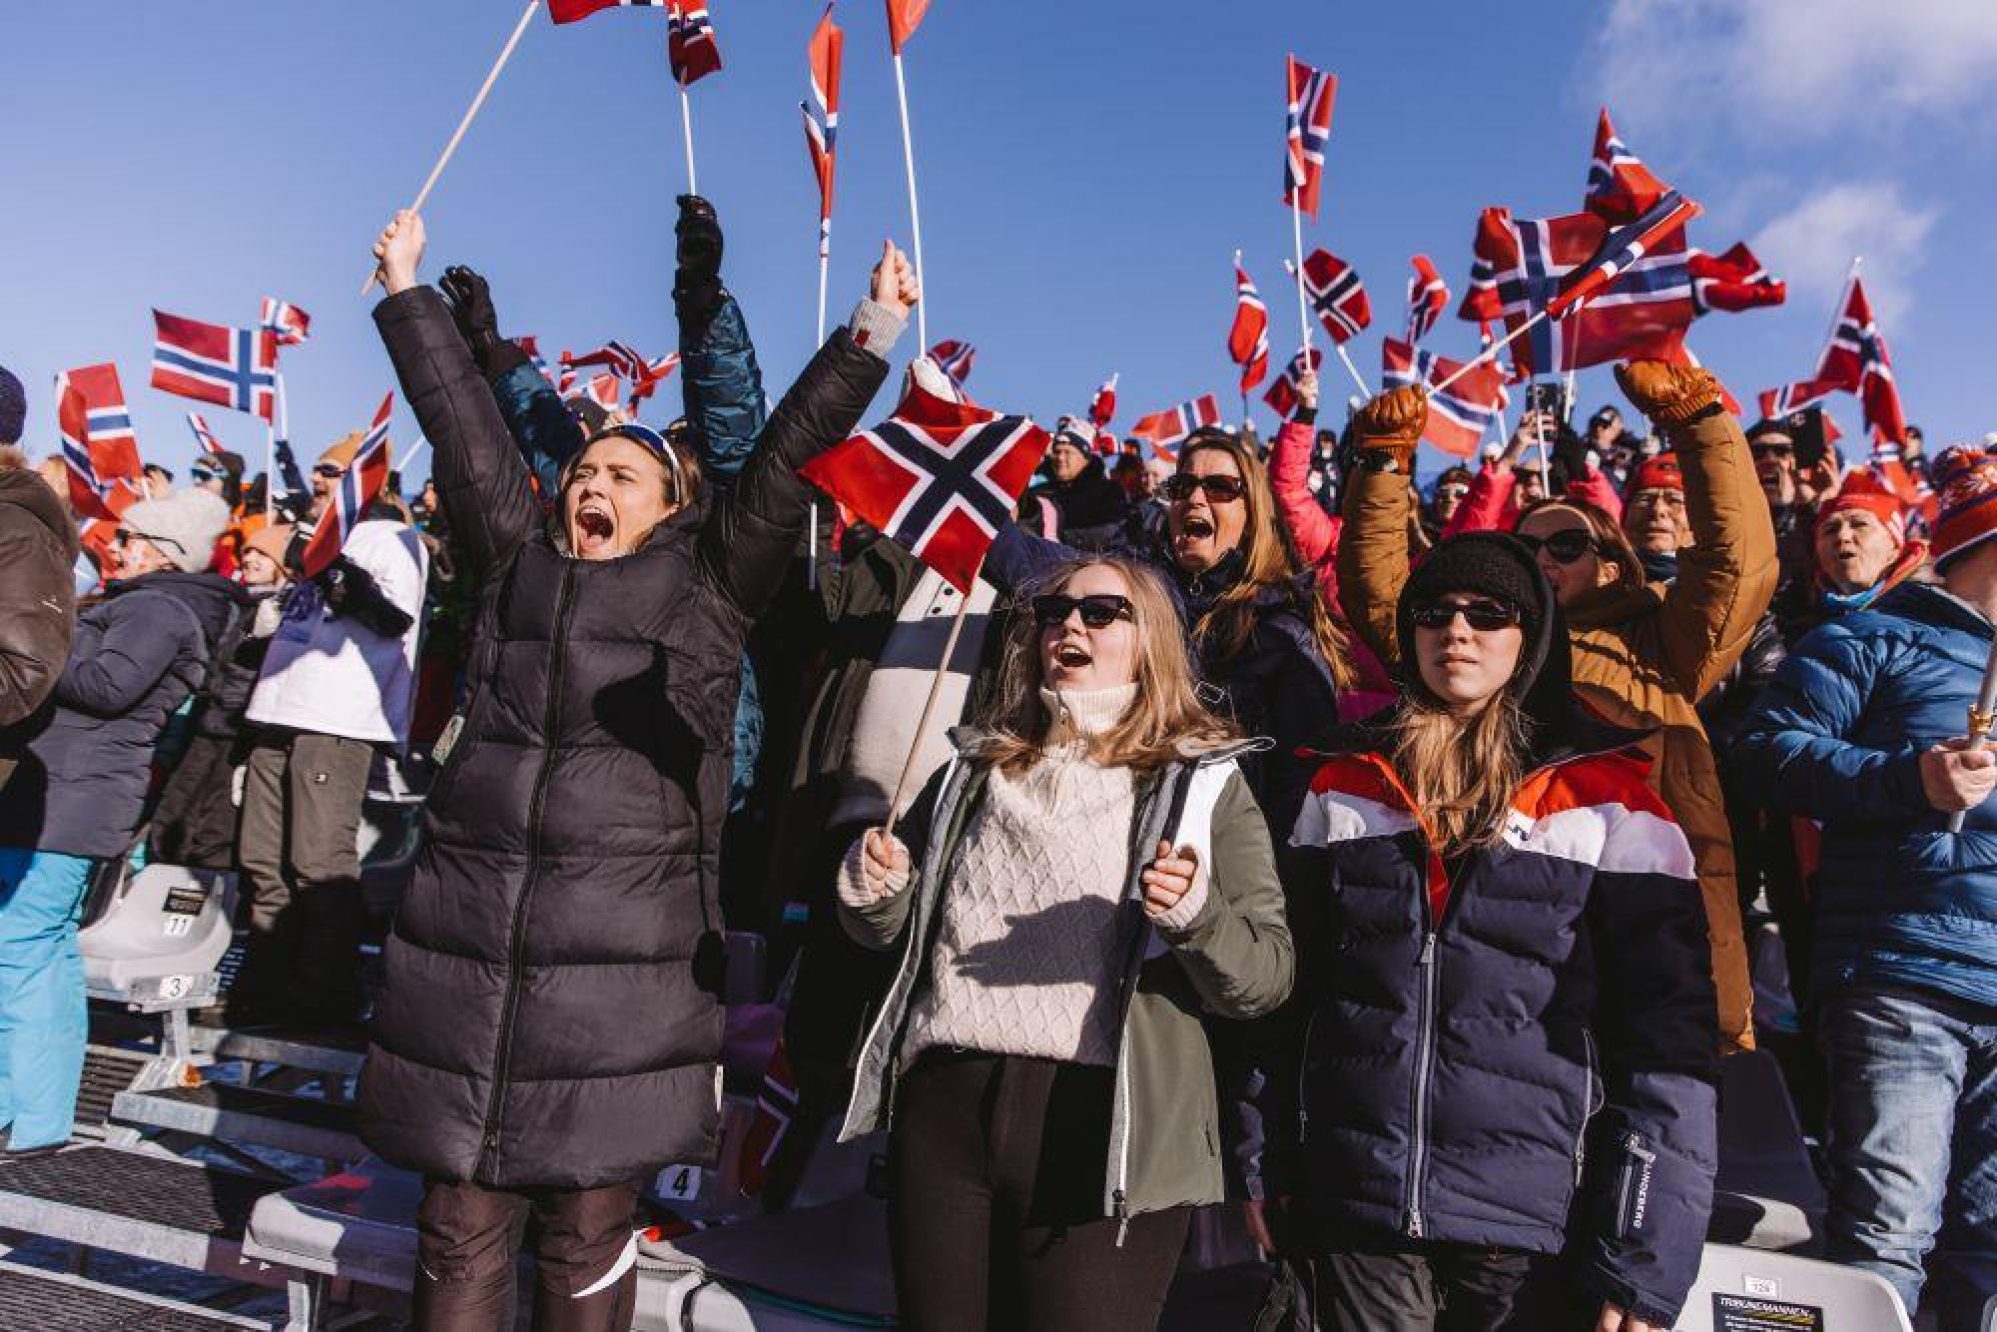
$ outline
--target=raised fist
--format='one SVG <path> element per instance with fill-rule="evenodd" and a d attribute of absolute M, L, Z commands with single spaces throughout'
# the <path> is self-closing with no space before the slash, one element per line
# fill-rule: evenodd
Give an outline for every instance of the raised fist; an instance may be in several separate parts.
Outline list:
<path fill-rule="evenodd" d="M 1618 382 L 1626 397 L 1652 420 L 1662 426 L 1679 424 L 1722 399 L 1720 383 L 1706 368 L 1654 360 L 1644 360 L 1619 364 L 1615 371 Z"/>
<path fill-rule="evenodd" d="M 1406 385 L 1380 394 L 1364 405 L 1352 418 L 1348 432 L 1355 447 L 1364 452 L 1388 452 L 1404 464 L 1412 455 L 1424 431 L 1428 417 L 1428 402 L 1425 390 L 1420 385 Z"/>

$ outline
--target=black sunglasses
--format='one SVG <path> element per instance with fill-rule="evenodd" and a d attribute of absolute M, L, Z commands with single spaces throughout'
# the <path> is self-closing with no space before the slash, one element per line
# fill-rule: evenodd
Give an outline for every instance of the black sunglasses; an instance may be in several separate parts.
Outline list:
<path fill-rule="evenodd" d="M 1543 538 L 1522 534 L 1515 534 L 1517 539 L 1535 554 L 1543 550 L 1556 564 L 1565 565 L 1573 563 L 1586 554 L 1600 550 L 1597 543 L 1584 528 L 1566 528 Z"/>
<path fill-rule="evenodd" d="M 1239 477 L 1220 474 L 1197 476 L 1186 473 L 1177 473 L 1162 485 L 1161 490 L 1167 499 L 1175 502 L 1190 499 L 1196 490 L 1204 490 L 1210 502 L 1229 502 L 1240 499 L 1245 492 L 1245 485 Z"/>
<path fill-rule="evenodd" d="M 183 544 L 175 539 L 159 536 L 152 536 L 138 533 L 122 528 L 115 531 L 113 535 L 113 544 L 124 545 L 141 540 L 151 542 L 156 546 L 172 546 L 175 550 L 185 552 Z"/>
<path fill-rule="evenodd" d="M 1416 627 L 1432 630 L 1445 629 L 1451 625 L 1458 614 L 1462 615 L 1472 630 L 1489 632 L 1518 624 L 1522 618 L 1517 607 L 1494 601 L 1480 600 L 1466 603 L 1446 602 L 1432 602 L 1415 605 L 1410 612 L 1410 618 Z"/>
<path fill-rule="evenodd" d="M 1793 446 L 1788 444 L 1750 444 L 1750 455 L 1757 459 L 1766 457 L 1787 458 L 1795 456 L 1795 450 Z"/>
<path fill-rule="evenodd" d="M 1061 594 L 1044 594 L 1033 598 L 1031 604 L 1037 623 L 1043 627 L 1051 627 L 1063 624 L 1079 609 L 1084 626 L 1091 629 L 1105 628 L 1117 620 L 1133 618 L 1132 604 L 1128 598 L 1112 594 L 1094 594 L 1078 598 Z"/>
<path fill-rule="evenodd" d="M 320 477 L 329 479 L 336 478 L 342 475 L 345 469 L 338 465 L 327 463 L 319 463 L 313 469 L 314 474 Z"/>

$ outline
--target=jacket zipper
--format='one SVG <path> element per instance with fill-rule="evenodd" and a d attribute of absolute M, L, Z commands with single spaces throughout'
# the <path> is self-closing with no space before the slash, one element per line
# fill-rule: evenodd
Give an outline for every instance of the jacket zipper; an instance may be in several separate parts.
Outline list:
<path fill-rule="evenodd" d="M 547 701 L 544 713 L 544 749 L 530 804 L 527 841 L 528 867 L 509 925 L 507 983 L 497 1037 L 493 1076 L 478 1174 L 496 1169 L 500 1140 L 500 1120 L 510 1061 L 511 1030 L 518 1010 L 525 913 L 539 873 L 542 811 L 555 753 L 558 715 L 574 573 L 570 561 L 564 561 L 563 578 L 558 592 Z"/>
<path fill-rule="evenodd" d="M 1424 935 L 1418 968 L 1422 975 L 1421 1007 L 1419 1016 L 1414 1115 L 1408 1184 L 1406 1231 L 1410 1238 L 1421 1239 L 1425 1233 L 1421 1208 L 1422 1186 L 1428 1152 L 1429 1096 L 1434 1060 L 1435 1034 L 1434 1030 L 1437 1001 L 1436 930 L 1430 929 Z"/>
<path fill-rule="evenodd" d="M 1309 1063 L 1309 1044 L 1318 1014 L 1314 1007 L 1303 1031 L 1297 1083 L 1298 1140 L 1300 1146 L 1308 1140 L 1309 1125 L 1308 1100 L 1306 1085 Z"/>
<path fill-rule="evenodd" d="M 1584 1076 L 1583 1117 L 1576 1136 L 1573 1155 L 1574 1161 L 1574 1183 L 1578 1190 L 1583 1181 L 1586 1153 L 1586 1141 L 1589 1125 L 1595 1112 L 1594 1091 L 1596 1060 L 1595 1042 L 1591 1031 L 1584 1027 L 1582 1033 L 1584 1045 Z"/>
<path fill-rule="evenodd" d="M 1639 1134 L 1632 1131 L 1625 1134 L 1622 1145 L 1627 1155 L 1620 1174 L 1617 1198 L 1617 1239 L 1626 1239 L 1639 1228 L 1637 1216 L 1632 1215 L 1633 1205 L 1641 1200 L 1648 1191 L 1649 1180 L 1657 1158 L 1656 1153 L 1645 1147 Z"/>

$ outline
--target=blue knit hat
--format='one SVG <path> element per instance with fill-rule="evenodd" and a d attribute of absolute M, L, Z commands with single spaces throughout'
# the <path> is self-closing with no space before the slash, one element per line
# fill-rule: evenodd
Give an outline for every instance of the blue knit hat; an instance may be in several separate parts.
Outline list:
<path fill-rule="evenodd" d="M 0 443 L 17 443 L 23 435 L 26 408 L 25 394 L 21 381 L 4 367 L 0 367 Z"/>

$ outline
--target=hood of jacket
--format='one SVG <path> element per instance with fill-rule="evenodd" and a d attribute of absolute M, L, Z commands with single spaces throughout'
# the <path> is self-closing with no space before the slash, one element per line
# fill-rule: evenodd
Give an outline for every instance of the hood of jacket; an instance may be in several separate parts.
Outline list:
<path fill-rule="evenodd" d="M 253 597 L 242 586 L 212 572 L 188 573 L 172 570 L 163 570 L 127 580 L 114 581 L 105 586 L 104 597 L 106 601 L 140 592 L 162 592 L 182 602 L 195 614 L 211 651 L 227 629 L 232 610 L 253 607 Z"/>
<path fill-rule="evenodd" d="M 0 469 L 0 504 L 9 505 L 25 511 L 49 530 L 63 546 L 73 561 L 80 549 L 78 533 L 61 500 L 35 472 L 25 469 Z"/>

